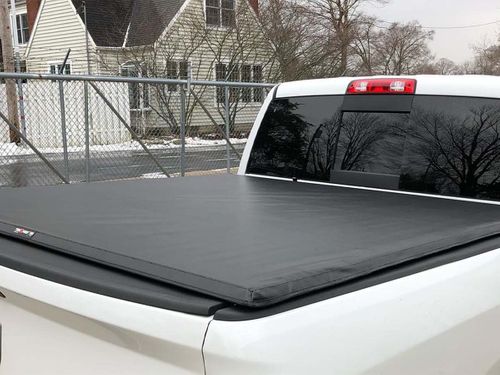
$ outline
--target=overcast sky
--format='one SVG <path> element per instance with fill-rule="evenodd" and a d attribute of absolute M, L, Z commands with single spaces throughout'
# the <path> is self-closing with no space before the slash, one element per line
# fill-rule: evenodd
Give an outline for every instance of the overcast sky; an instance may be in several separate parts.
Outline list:
<path fill-rule="evenodd" d="M 471 45 L 481 43 L 485 40 L 495 42 L 497 33 L 500 29 L 500 0 L 392 0 L 387 4 L 383 6 L 376 4 L 368 4 L 363 7 L 366 14 L 373 15 L 383 20 L 403 22 L 414 20 L 420 21 L 420 25 L 434 27 L 449 27 L 482 24 L 499 20 L 498 24 L 474 28 L 452 29 L 435 29 L 435 35 L 430 47 L 437 58 L 445 57 L 457 62 L 462 62 L 472 57 Z"/>

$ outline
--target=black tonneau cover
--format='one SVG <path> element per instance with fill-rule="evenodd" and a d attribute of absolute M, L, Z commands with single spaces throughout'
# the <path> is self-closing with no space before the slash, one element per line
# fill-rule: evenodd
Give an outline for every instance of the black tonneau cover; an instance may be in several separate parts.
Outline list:
<path fill-rule="evenodd" d="M 126 271 L 151 280 L 161 281 L 243 306 L 264 307 L 323 288 L 330 287 L 386 269 L 461 246 L 500 235 L 500 206 L 436 198 L 238 176 L 214 176 L 164 180 L 148 180 L 0 190 L 0 231 L 5 235 L 12 236 L 118 270 Z M 14 233 L 18 227 L 34 231 L 34 235 Z"/>

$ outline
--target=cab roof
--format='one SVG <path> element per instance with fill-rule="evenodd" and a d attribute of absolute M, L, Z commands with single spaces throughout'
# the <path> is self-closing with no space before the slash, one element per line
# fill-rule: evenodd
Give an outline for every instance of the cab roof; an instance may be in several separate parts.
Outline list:
<path fill-rule="evenodd" d="M 407 75 L 405 76 L 381 76 L 359 77 L 344 77 L 321 79 L 297 81 L 284 83 L 277 88 L 276 97 L 288 97 L 326 95 L 341 95 L 345 94 L 349 83 L 355 80 L 382 78 L 415 79 L 417 80 L 415 95 L 430 95 L 461 96 L 495 98 L 500 98 L 500 76 L 474 75 Z"/>

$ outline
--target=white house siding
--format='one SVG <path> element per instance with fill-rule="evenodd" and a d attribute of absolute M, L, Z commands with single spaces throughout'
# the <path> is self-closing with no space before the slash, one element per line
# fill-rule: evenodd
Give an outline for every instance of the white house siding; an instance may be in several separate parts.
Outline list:
<path fill-rule="evenodd" d="M 50 63 L 62 63 L 69 48 L 71 48 L 70 61 L 73 74 L 84 74 L 87 70 L 86 45 L 85 31 L 80 18 L 76 13 L 74 8 L 70 0 L 42 0 L 39 16 L 39 22 L 31 38 L 31 43 L 26 53 L 28 70 L 32 72 L 48 72 Z M 90 40 L 91 57 L 93 55 L 94 48 Z M 93 62 L 91 67 L 96 68 Z"/>
<path fill-rule="evenodd" d="M 186 41 L 191 41 L 198 27 L 205 28 L 204 9 L 204 0 L 190 0 L 178 16 L 160 38 L 154 49 L 155 53 L 143 54 L 156 59 L 156 64 L 164 64 L 167 58 L 176 61 L 186 60 L 185 54 L 189 48 L 185 48 Z M 237 0 L 238 11 L 240 16 L 244 16 L 238 20 L 247 24 L 239 24 L 239 28 L 246 30 L 249 43 L 253 45 L 258 42 L 259 47 L 249 55 L 244 63 L 252 65 L 262 65 L 266 71 L 267 60 L 272 52 L 271 47 L 265 39 L 251 8 L 246 0 Z M 134 51 L 118 48 L 105 48 L 98 50 L 99 72 L 107 74 L 118 74 L 121 65 L 131 60 L 137 62 L 138 51 L 142 52 L 140 47 Z M 188 58 L 192 67 L 193 79 L 206 80 L 215 80 L 215 63 L 216 57 L 208 45 L 201 44 Z M 194 90 L 219 124 L 223 124 L 224 120 L 218 109 L 216 101 L 216 91 L 214 87 L 203 87 L 193 86 Z M 260 108 L 260 103 L 247 103 L 239 102 L 239 110 L 235 122 L 236 128 L 247 130 L 252 124 Z M 200 106 L 196 105 L 189 125 L 201 133 L 208 133 L 215 132 L 213 124 Z M 142 115 L 143 122 L 149 129 L 167 128 L 167 123 L 153 111 L 144 111 Z M 217 59 L 223 62 L 229 62 L 231 44 L 228 40 L 222 49 L 222 57 Z M 180 117 L 178 99 L 174 98 L 172 107 L 175 109 L 176 117 Z M 215 38 L 223 36 L 227 31 L 223 30 L 219 32 L 213 31 L 211 37 Z M 151 103 L 158 108 L 158 100 L 152 89 Z M 167 46 L 163 42 L 167 37 L 169 41 Z M 193 103 L 192 97 L 188 103 Z M 178 47 L 171 47 L 177 43 Z M 158 71 L 152 74 L 158 75 Z"/>
<path fill-rule="evenodd" d="M 59 92 L 59 86 L 57 82 L 45 81 L 31 81 L 24 85 L 26 129 L 27 138 L 37 147 L 44 148 L 62 148 L 62 127 Z M 91 87 L 89 94 L 89 113 L 90 145 L 106 145 L 123 143 L 131 140 L 131 135 L 111 110 Z M 84 89 L 82 82 L 64 82 L 66 117 L 66 130 L 68 146 L 73 147 L 83 147 L 85 143 Z M 130 115 L 128 99 L 128 91 L 126 87 L 99 83 L 98 87 L 126 121 L 130 121 Z M 0 143 L 9 142 L 9 134 L 7 126 L 1 126 L 0 131 Z M 4 114 L 7 110 L 5 90 L 0 90 L 0 109 Z"/>
<path fill-rule="evenodd" d="M 25 55 L 27 62 L 28 71 L 38 73 L 48 73 L 50 64 L 61 64 L 69 48 L 71 52 L 69 60 L 72 74 L 85 74 L 87 70 L 86 43 L 84 27 L 70 0 L 42 0 L 38 22 Z M 50 81 L 30 81 L 24 86 L 25 110 L 27 137 L 38 147 L 62 147 L 60 106 L 58 84 Z M 130 134 L 111 111 L 92 89 L 90 89 L 90 112 L 91 144 L 113 144 L 131 140 Z M 64 86 L 66 105 L 66 122 L 69 146 L 79 147 L 84 145 L 84 99 L 82 82 L 66 82 Z M 124 86 L 101 85 L 102 90 L 124 118 L 129 122 L 130 114 L 128 100 L 128 89 Z M 3 128 L 0 132 L 0 142 L 9 136 Z M 94 47 L 90 39 L 90 56 L 94 56 Z M 0 92 L 0 107 L 5 99 L 4 92 Z M 95 58 L 90 66 L 95 73 Z"/>
<path fill-rule="evenodd" d="M 252 65 L 261 65 L 266 69 L 265 65 L 272 51 L 269 43 L 265 40 L 259 24 L 251 8 L 246 0 L 236 0 L 238 28 L 243 35 L 243 40 L 250 44 L 248 55 L 242 63 Z M 230 38 L 226 42 L 218 44 L 220 56 L 215 56 L 208 44 L 203 44 L 189 57 L 195 79 L 210 80 L 215 80 L 215 59 L 227 64 L 234 56 L 231 51 L 233 47 Z M 177 38 L 180 44 L 182 40 L 190 40 L 197 27 L 205 27 L 204 8 L 204 0 L 190 0 L 182 13 L 171 27 L 161 38 Z M 238 104 L 239 108 L 235 121 L 235 128 L 248 129 L 252 124 L 260 108 L 260 103 L 243 103 L 241 100 Z M 207 109 L 209 109 L 215 120 L 223 125 L 224 119 L 220 113 L 222 109 L 217 107 L 216 98 L 216 89 L 212 87 L 203 88 L 199 87 L 193 87 Z M 200 106 L 195 106 L 190 125 L 191 127 L 200 128 L 200 132 L 213 132 L 213 125 Z M 227 37 L 227 30 L 218 31 L 211 29 L 210 38 L 220 38 Z M 182 51 L 176 54 L 178 60 L 182 60 Z M 156 124 L 161 126 L 161 119 Z M 255 48 L 256 44 L 261 48 Z M 165 52 L 165 56 L 171 53 Z"/>

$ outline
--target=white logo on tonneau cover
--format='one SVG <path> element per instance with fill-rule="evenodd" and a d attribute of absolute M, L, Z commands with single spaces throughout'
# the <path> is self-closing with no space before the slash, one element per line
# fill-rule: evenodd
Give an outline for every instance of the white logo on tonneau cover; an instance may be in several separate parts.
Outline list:
<path fill-rule="evenodd" d="M 32 237 L 35 235 L 35 232 L 27 230 L 27 229 L 20 228 L 16 228 L 15 231 L 16 234 L 29 237 L 31 238 Z"/>

